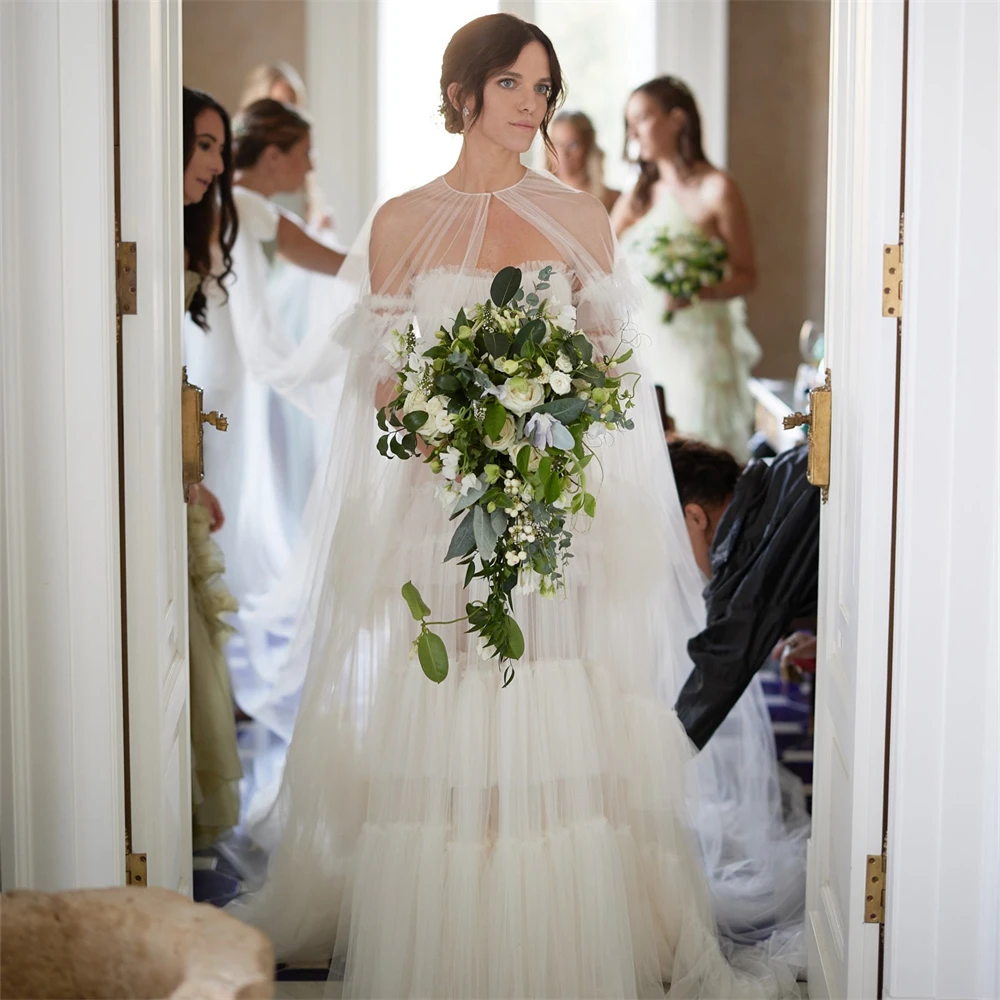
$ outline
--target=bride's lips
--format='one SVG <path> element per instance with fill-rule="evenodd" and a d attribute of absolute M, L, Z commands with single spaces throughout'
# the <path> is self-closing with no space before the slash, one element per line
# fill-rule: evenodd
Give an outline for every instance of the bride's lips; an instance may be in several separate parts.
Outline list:
<path fill-rule="evenodd" d="M 511 126 L 528 131 L 534 131 L 537 126 L 532 122 L 514 122 L 509 124 L 513 125 Z"/>

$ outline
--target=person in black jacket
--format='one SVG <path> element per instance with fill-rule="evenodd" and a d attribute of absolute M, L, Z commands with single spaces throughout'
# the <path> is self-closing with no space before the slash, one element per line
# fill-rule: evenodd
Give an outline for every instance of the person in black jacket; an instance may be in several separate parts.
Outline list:
<path fill-rule="evenodd" d="M 719 727 L 774 648 L 796 620 L 814 616 L 817 610 L 820 494 L 806 479 L 807 445 L 796 447 L 770 462 L 754 461 L 743 472 L 731 454 L 697 441 L 676 438 L 669 446 L 674 474 L 696 560 L 710 581 L 705 591 L 707 625 L 702 632 L 689 641 L 688 648 L 694 666 L 677 699 L 676 711 L 690 738 L 700 750 Z"/>

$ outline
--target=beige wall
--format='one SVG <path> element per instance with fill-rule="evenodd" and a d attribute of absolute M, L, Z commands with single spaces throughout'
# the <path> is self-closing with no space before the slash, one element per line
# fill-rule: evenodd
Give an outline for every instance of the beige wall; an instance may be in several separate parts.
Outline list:
<path fill-rule="evenodd" d="M 829 78 L 829 0 L 730 0 L 728 163 L 748 202 L 756 245 L 759 287 L 748 299 L 750 325 L 765 350 L 756 374 L 772 377 L 792 377 L 799 359 L 796 338 L 803 320 L 812 319 L 822 327 L 824 299 L 827 129 Z"/>
<path fill-rule="evenodd" d="M 259 64 L 282 60 L 289 63 L 305 77 L 305 0 L 183 0 L 183 78 L 185 84 L 209 92 L 231 112 L 236 112 L 246 73 Z"/>

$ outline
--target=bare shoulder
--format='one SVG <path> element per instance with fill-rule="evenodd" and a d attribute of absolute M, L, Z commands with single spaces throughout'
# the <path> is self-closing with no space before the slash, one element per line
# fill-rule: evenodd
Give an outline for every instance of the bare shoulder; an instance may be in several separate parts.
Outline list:
<path fill-rule="evenodd" d="M 415 214 L 415 200 L 411 191 L 403 195 L 388 200 L 378 209 L 373 218 L 371 226 L 371 243 L 377 245 L 387 238 L 393 237 L 412 226 Z"/>
<path fill-rule="evenodd" d="M 742 202 L 742 195 L 739 185 L 731 174 L 722 170 L 714 169 L 706 173 L 700 184 L 700 194 L 705 204 L 715 209 L 737 202 Z"/>

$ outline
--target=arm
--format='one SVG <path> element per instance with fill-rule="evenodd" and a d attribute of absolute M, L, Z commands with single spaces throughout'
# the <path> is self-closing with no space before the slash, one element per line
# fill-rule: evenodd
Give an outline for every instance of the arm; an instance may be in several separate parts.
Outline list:
<path fill-rule="evenodd" d="M 278 248 L 283 257 L 302 268 L 330 275 L 336 275 L 346 259 L 345 255 L 313 239 L 301 225 L 283 213 L 278 220 L 277 237 Z"/>
<path fill-rule="evenodd" d="M 610 213 L 611 223 L 615 235 L 618 239 L 641 218 L 644 213 L 638 212 L 634 205 L 631 193 L 618 196 Z"/>
<path fill-rule="evenodd" d="M 756 287 L 757 277 L 754 250 L 748 212 L 740 191 L 735 181 L 726 174 L 717 174 L 707 182 L 706 196 L 713 209 L 718 235 L 727 246 L 729 274 L 722 282 L 699 293 L 701 301 L 721 301 L 746 295 Z"/>

